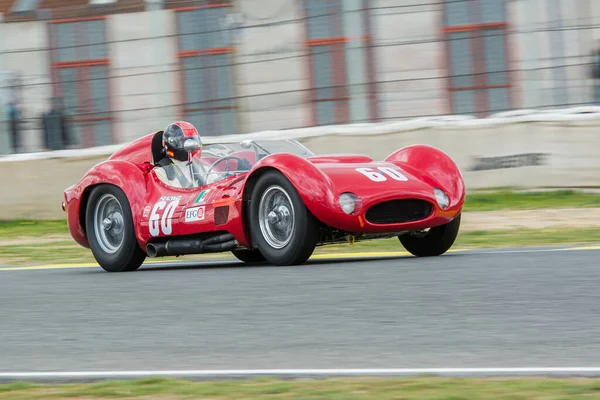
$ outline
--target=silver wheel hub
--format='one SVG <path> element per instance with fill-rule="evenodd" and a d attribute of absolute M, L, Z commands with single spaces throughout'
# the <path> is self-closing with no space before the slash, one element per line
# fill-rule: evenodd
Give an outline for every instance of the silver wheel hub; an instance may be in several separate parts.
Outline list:
<path fill-rule="evenodd" d="M 261 232 L 263 237 L 271 247 L 278 249 L 285 247 L 292 239 L 294 227 L 294 210 L 291 199 L 285 190 L 279 186 L 270 186 L 263 194 L 259 202 L 259 223 Z"/>
<path fill-rule="evenodd" d="M 290 212 L 289 210 L 286 206 L 282 205 L 278 207 L 277 208 L 277 209 L 269 212 L 267 216 L 268 222 L 271 224 L 275 224 L 279 222 L 282 222 L 287 223 L 290 217 Z"/>
<path fill-rule="evenodd" d="M 116 198 L 111 194 L 106 194 L 99 199 L 94 214 L 94 231 L 97 242 L 103 251 L 107 253 L 114 253 L 118 251 L 122 244 L 124 239 L 124 220 L 122 207 Z"/>
<path fill-rule="evenodd" d="M 112 224 L 112 220 L 108 218 L 105 218 L 102 223 L 105 230 L 109 230 L 111 228 Z"/>
<path fill-rule="evenodd" d="M 276 223 L 278 221 L 278 217 L 276 213 L 273 211 L 272 211 L 268 214 L 267 219 L 268 217 L 268 222 L 272 224 Z"/>

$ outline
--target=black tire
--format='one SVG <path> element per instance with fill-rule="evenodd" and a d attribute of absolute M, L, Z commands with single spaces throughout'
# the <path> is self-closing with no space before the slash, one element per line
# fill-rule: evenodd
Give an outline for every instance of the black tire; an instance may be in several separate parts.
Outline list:
<path fill-rule="evenodd" d="M 456 218 L 447 224 L 431 228 L 427 234 L 422 236 L 408 234 L 399 236 L 400 241 L 407 251 L 416 256 L 421 257 L 425 257 L 438 256 L 443 254 L 451 248 L 454 243 L 459 231 L 461 217 L 460 213 Z"/>
<path fill-rule="evenodd" d="M 253 191 L 250 206 L 249 219 L 252 242 L 269 263 L 282 266 L 297 265 L 302 264 L 307 261 L 314 251 L 318 238 L 318 222 L 308 210 L 290 181 L 277 171 L 268 171 L 259 177 Z M 281 247 L 273 246 L 262 231 L 259 221 L 259 211 L 263 197 L 267 192 L 272 193 L 287 194 L 285 201 L 290 202 L 292 210 L 288 209 L 291 217 L 280 217 L 294 222 L 288 242 L 280 241 Z"/>
<path fill-rule="evenodd" d="M 86 231 L 91 251 L 99 265 L 107 272 L 124 272 L 137 270 L 142 264 L 146 258 L 146 254 L 139 246 L 137 242 L 130 205 L 127 198 L 121 189 L 111 185 L 100 185 L 93 190 L 89 199 L 86 211 Z M 113 221 L 119 221 L 118 224 L 122 225 L 122 239 L 119 244 L 113 245 L 116 250 L 112 251 L 107 250 L 107 244 L 106 233 L 102 239 L 102 233 L 99 234 L 100 238 L 98 238 L 97 229 L 99 224 L 95 223 L 96 214 L 96 210 L 107 202 L 114 204 L 118 203 L 122 212 L 121 217 L 117 215 Z"/>
<path fill-rule="evenodd" d="M 265 257 L 261 254 L 259 250 L 256 249 L 252 250 L 244 249 L 239 250 L 233 250 L 232 253 L 236 258 L 243 262 L 248 263 L 260 263 L 266 261 Z"/>

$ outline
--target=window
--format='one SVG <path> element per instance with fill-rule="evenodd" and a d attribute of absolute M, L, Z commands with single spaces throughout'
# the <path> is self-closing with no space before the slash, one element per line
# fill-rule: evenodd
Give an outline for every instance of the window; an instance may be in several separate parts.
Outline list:
<path fill-rule="evenodd" d="M 449 69 L 449 87 L 452 112 L 458 114 L 473 114 L 480 117 L 511 109 L 510 92 L 511 85 L 507 58 L 506 31 L 507 27 L 504 0 L 446 0 L 444 17 L 445 23 L 444 29 Z"/>
<path fill-rule="evenodd" d="M 226 33 L 222 27 L 222 23 L 227 15 L 229 4 L 214 2 L 210 4 L 194 7 L 176 9 L 177 24 L 179 31 L 179 56 L 182 73 L 183 111 L 185 119 L 201 129 L 203 135 L 213 136 L 235 134 L 236 130 L 235 115 L 236 104 L 234 96 L 232 47 L 228 45 Z"/>
<path fill-rule="evenodd" d="M 36 10 L 40 2 L 40 0 L 18 0 L 13 3 L 12 9 L 11 7 L 10 12 L 13 13 L 22 13 L 31 12 Z"/>
<path fill-rule="evenodd" d="M 308 41 L 311 86 L 310 99 L 312 103 L 313 125 L 323 125 L 371 121 L 377 118 L 376 99 L 372 76 L 374 68 L 372 63 L 374 58 L 370 44 L 368 10 L 364 8 L 368 2 L 361 0 L 319 0 L 302 0 L 305 11 Z"/>
<path fill-rule="evenodd" d="M 102 17 L 93 17 L 86 19 L 72 19 L 52 21 L 51 25 L 52 69 L 55 96 L 59 97 L 68 122 L 67 130 L 71 143 L 85 147 L 108 145 L 113 143 L 112 127 L 109 102 L 109 67 L 110 63 L 105 36 L 106 28 L 106 20 Z"/>

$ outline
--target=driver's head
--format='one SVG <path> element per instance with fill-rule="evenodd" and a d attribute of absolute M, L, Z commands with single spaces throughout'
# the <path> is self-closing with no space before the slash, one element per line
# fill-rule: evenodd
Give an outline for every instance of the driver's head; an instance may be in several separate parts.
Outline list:
<path fill-rule="evenodd" d="M 201 151 L 202 145 L 198 132 L 194 126 L 191 123 L 183 121 L 178 121 L 171 124 L 163 131 L 163 146 L 165 150 L 165 154 L 171 159 L 181 161 L 188 161 L 188 154 L 185 149 L 184 146 L 186 140 L 191 139 L 195 140 L 199 143 L 199 148 L 191 154 L 194 156 L 199 155 Z"/>

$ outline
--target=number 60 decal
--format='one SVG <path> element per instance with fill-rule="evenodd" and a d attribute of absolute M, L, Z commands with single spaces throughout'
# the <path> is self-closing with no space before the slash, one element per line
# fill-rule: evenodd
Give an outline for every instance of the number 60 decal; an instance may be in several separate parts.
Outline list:
<path fill-rule="evenodd" d="M 179 203 L 179 200 L 172 201 L 167 204 L 167 202 L 161 200 L 155 204 L 152 210 L 149 221 L 149 228 L 151 236 L 158 236 L 161 230 L 163 234 L 168 235 L 172 234 L 172 221 L 171 219 Z M 164 209 L 164 213 L 160 217 L 160 211 Z"/>
<path fill-rule="evenodd" d="M 356 168 L 356 171 L 360 172 L 371 180 L 377 182 L 382 182 L 387 180 L 386 175 L 391 178 L 397 181 L 406 181 L 409 179 L 398 171 L 392 168 L 388 167 L 379 167 L 375 168 Z"/>

